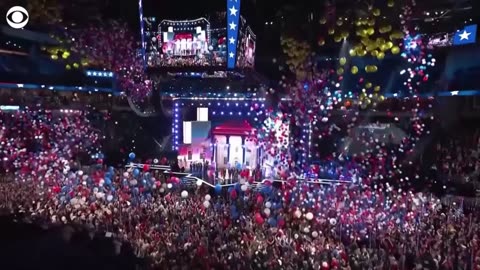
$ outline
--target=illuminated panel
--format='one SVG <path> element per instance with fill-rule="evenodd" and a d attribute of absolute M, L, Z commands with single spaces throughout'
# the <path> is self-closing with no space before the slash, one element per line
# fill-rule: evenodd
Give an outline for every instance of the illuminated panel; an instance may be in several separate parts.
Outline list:
<path fill-rule="evenodd" d="M 242 138 L 238 136 L 231 136 L 228 143 L 229 147 L 229 161 L 230 165 L 243 164 L 243 153 Z"/>
<path fill-rule="evenodd" d="M 240 21 L 241 21 L 238 39 L 237 52 L 237 59 L 236 66 L 240 68 L 253 68 L 255 60 L 256 40 L 256 36 L 251 29 L 246 23 L 246 21 L 242 16 Z"/>
<path fill-rule="evenodd" d="M 172 150 L 179 150 L 179 130 L 180 108 L 179 103 L 176 102 L 174 105 L 174 110 L 172 127 L 172 131 L 173 143 Z"/>
<path fill-rule="evenodd" d="M 192 142 L 192 122 L 186 121 L 184 121 L 183 124 L 183 143 L 186 144 L 191 144 Z"/>
<path fill-rule="evenodd" d="M 208 108 L 203 107 L 199 107 L 198 109 L 197 107 L 197 121 L 209 121 L 208 118 L 208 112 L 209 114 Z"/>

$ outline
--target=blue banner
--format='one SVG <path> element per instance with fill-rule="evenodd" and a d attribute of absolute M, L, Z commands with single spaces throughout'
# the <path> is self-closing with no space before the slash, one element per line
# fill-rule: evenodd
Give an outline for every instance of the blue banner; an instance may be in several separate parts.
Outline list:
<path fill-rule="evenodd" d="M 228 42 L 227 49 L 227 69 L 234 69 L 235 67 L 237 56 L 237 51 L 238 35 L 240 16 L 240 4 L 241 0 L 226 0 L 227 4 L 227 44 Z"/>
<path fill-rule="evenodd" d="M 470 25 L 466 26 L 462 29 L 457 31 L 454 36 L 453 43 L 454 46 L 459 45 L 471 44 L 476 43 L 477 26 L 475 23 L 474 25 Z"/>

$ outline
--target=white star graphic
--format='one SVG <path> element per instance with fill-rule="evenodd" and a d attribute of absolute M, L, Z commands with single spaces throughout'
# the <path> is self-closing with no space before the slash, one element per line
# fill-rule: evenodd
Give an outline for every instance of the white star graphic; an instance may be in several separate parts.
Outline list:
<path fill-rule="evenodd" d="M 230 10 L 230 15 L 235 16 L 237 16 L 237 13 L 238 9 L 237 11 L 233 5 L 232 8 L 228 9 Z"/>
<path fill-rule="evenodd" d="M 232 36 L 229 40 L 230 44 L 235 44 L 235 40 Z"/>
<path fill-rule="evenodd" d="M 229 56 L 230 58 L 234 58 L 234 53 L 232 52 L 230 52 Z"/>
<path fill-rule="evenodd" d="M 232 22 L 228 25 L 230 26 L 230 30 L 235 30 L 237 25 L 233 22 Z"/>
<path fill-rule="evenodd" d="M 459 93 L 459 91 L 451 91 L 451 95 L 453 96 L 457 96 Z"/>
<path fill-rule="evenodd" d="M 458 35 L 460 36 L 460 40 L 468 40 L 471 33 L 468 33 L 465 29 L 462 34 Z"/>

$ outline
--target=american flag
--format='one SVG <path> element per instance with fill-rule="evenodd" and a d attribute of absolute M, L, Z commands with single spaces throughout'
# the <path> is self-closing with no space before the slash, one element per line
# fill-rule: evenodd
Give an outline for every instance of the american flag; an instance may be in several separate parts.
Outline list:
<path fill-rule="evenodd" d="M 241 0 L 226 0 L 227 4 L 227 38 L 228 42 L 227 49 L 227 68 L 230 69 L 236 68 L 235 67 L 237 53 L 238 33 L 240 13 L 240 4 Z"/>

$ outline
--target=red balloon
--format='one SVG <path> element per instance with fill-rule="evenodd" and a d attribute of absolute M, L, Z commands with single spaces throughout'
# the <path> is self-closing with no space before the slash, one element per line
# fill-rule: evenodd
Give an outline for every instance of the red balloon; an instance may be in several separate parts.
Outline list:
<path fill-rule="evenodd" d="M 264 220 L 262 216 L 258 213 L 256 213 L 255 218 L 256 223 L 260 225 L 264 223 Z"/>
<path fill-rule="evenodd" d="M 147 164 L 144 164 L 143 169 L 144 171 L 148 171 L 150 168 L 151 167 Z"/>
<path fill-rule="evenodd" d="M 236 199 L 237 197 L 237 193 L 235 189 L 233 189 L 230 194 L 230 195 L 232 199 Z"/>
<path fill-rule="evenodd" d="M 260 195 L 258 195 L 257 198 L 257 203 L 259 204 L 263 203 L 263 197 Z"/>

